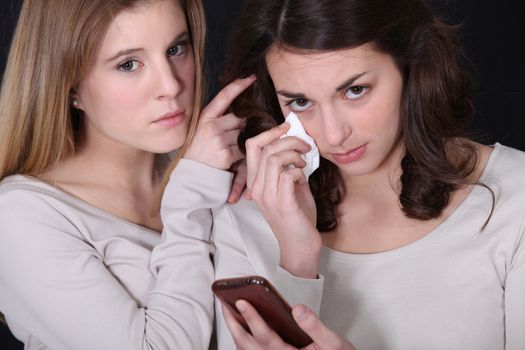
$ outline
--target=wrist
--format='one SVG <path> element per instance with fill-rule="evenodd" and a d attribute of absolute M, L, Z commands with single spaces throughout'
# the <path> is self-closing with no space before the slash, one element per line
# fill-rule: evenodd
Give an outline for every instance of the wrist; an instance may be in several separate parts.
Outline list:
<path fill-rule="evenodd" d="M 313 242 L 306 247 L 291 249 L 291 247 L 281 247 L 280 252 L 280 266 L 293 275 L 297 277 L 309 279 L 316 279 L 318 276 L 318 262 L 322 243 L 319 238 L 319 242 Z"/>

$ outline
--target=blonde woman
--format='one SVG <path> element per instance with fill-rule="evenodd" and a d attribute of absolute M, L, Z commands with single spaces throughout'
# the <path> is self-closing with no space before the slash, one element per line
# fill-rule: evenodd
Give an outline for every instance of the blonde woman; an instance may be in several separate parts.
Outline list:
<path fill-rule="evenodd" d="M 0 104 L 0 288 L 0 308 L 11 330 L 27 349 L 203 349 L 209 346 L 214 303 L 209 288 L 213 276 L 208 239 L 211 224 L 210 211 L 228 199 L 232 175 L 225 170 L 242 157 L 236 145 L 240 120 L 232 114 L 223 115 L 232 100 L 253 82 L 253 78 L 239 80 L 226 87 L 199 115 L 202 99 L 202 59 L 205 31 L 202 4 L 197 0 L 26 0 L 22 8 L 3 81 Z M 163 175 L 170 176 L 159 211 L 154 209 L 157 195 L 164 186 Z M 204 196 L 191 196 L 189 189 L 214 184 Z M 175 171 L 166 155 L 178 149 Z M 236 200 L 239 190 L 230 193 L 230 200 Z"/>

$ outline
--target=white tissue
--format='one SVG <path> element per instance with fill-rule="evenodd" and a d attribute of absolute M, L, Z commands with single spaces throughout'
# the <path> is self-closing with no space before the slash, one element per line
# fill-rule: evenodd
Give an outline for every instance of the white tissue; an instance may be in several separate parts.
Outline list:
<path fill-rule="evenodd" d="M 292 136 L 299 138 L 304 141 L 310 145 L 311 149 L 307 153 L 302 155 L 302 157 L 305 161 L 306 165 L 303 169 L 304 174 L 307 180 L 312 173 L 319 167 L 319 151 L 312 137 L 307 134 L 304 128 L 299 119 L 295 113 L 291 112 L 284 121 L 289 123 L 290 127 L 287 133 L 281 137 Z"/>

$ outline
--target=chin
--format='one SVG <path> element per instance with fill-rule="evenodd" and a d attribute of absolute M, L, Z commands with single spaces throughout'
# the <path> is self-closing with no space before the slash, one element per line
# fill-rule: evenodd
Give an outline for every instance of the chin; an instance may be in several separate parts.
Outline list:
<path fill-rule="evenodd" d="M 150 150 L 153 153 L 161 154 L 170 153 L 175 151 L 179 149 L 183 146 L 183 143 L 173 143 L 171 144 L 161 145 L 157 145 Z"/>
<path fill-rule="evenodd" d="M 363 160 L 348 164 L 340 164 L 332 161 L 338 168 L 341 174 L 344 176 L 358 177 L 373 173 L 377 170 L 379 166 L 372 162 L 363 159 Z"/>
<path fill-rule="evenodd" d="M 170 153 L 179 149 L 184 145 L 185 138 L 179 137 L 164 137 L 162 138 L 158 138 L 154 140 L 150 140 L 147 144 L 143 144 L 142 148 L 146 151 L 153 153 L 160 154 Z"/>

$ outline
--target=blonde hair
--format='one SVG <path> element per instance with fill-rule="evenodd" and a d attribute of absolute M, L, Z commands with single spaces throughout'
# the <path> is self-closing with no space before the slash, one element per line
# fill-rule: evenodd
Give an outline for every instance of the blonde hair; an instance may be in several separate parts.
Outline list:
<path fill-rule="evenodd" d="M 0 91 L 0 179 L 13 174 L 36 175 L 53 167 L 58 161 L 74 155 L 77 136 L 82 126 L 80 112 L 70 107 L 72 91 L 92 65 L 99 45 L 113 18 L 121 11 L 159 0 L 24 0 L 13 39 Z M 201 0 L 178 0 L 184 8 L 192 40 L 196 70 L 195 96 L 194 107 L 187 138 L 176 160 L 169 165 L 172 170 L 186 149 L 195 131 L 205 89 L 203 70 L 203 61 L 206 30 L 204 9 Z M 0 323 L 5 323 L 4 317 L 0 312 Z"/>
<path fill-rule="evenodd" d="M 0 96 L 0 179 L 13 174 L 36 175 L 53 167 L 57 162 L 75 154 L 76 140 L 82 125 L 80 112 L 70 107 L 72 91 L 92 65 L 99 45 L 113 18 L 121 11 L 159 0 L 25 0 L 21 10 L 4 74 Z M 204 95 L 203 63 L 205 31 L 204 9 L 200 0 L 178 0 L 184 8 L 192 39 L 196 70 L 196 85 L 194 111 L 189 129 L 188 139 L 193 136 Z M 189 139 L 184 145 L 180 154 L 187 148 Z"/>

